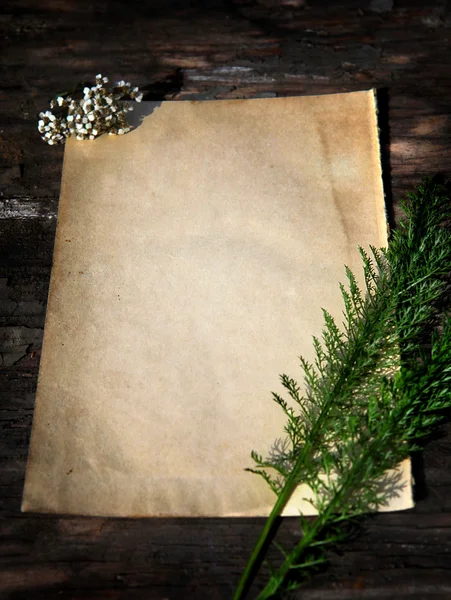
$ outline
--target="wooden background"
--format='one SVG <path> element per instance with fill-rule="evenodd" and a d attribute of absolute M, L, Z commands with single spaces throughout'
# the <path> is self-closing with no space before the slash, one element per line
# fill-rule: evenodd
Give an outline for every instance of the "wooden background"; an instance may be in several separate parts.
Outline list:
<path fill-rule="evenodd" d="M 263 521 L 256 519 L 135 520 L 72 518 L 22 515 L 19 510 L 34 401 L 55 230 L 63 148 L 46 146 L 36 131 L 36 114 L 45 109 L 51 96 L 101 72 L 112 79 L 126 79 L 146 89 L 146 99 L 206 99 L 266 97 L 381 88 L 382 142 L 390 157 L 385 165 L 393 218 L 400 197 L 426 174 L 451 172 L 451 60 L 450 56 L 451 8 L 445 0 L 427 3 L 386 0 L 335 2 L 320 0 L 113 1 L 99 0 L 4 0 L 1 10 L 2 61 L 0 127 L 0 486 L 0 598 L 31 599 L 229 599 Z M 367 522 L 363 536 L 346 545 L 343 555 L 331 555 L 331 569 L 311 582 L 298 597 L 307 600 L 451 598 L 451 430 L 450 426 L 422 455 L 415 458 L 417 508 L 404 513 L 379 515 Z M 286 519 L 280 536 L 288 544 L 299 536 L 296 519 Z"/>

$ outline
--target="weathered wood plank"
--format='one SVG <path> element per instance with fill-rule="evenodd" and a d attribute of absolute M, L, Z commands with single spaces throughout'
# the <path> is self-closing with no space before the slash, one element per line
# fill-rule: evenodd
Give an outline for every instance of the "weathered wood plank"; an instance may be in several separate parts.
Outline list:
<path fill-rule="evenodd" d="M 31 196 L 20 196 L 18 197 L 6 198 L 0 201 L 0 220 L 18 219 L 22 220 L 33 219 L 52 219 L 57 217 L 57 207 L 58 201 L 57 197 L 45 198 L 38 198 Z"/>
<path fill-rule="evenodd" d="M 90 519 L 21 515 L 19 511 L 35 392 L 56 221 L 63 149 L 44 145 L 36 129 L 36 113 L 46 108 L 50 96 L 102 71 L 113 79 L 127 79 L 144 88 L 148 99 L 212 99 L 326 93 L 385 87 L 388 104 L 382 107 L 385 149 L 390 141 L 390 175 L 395 217 L 400 196 L 426 174 L 451 171 L 451 59 L 449 49 L 451 14 L 446 3 L 437 0 L 430 3 L 384 0 L 326 2 L 322 0 L 213 0 L 209 2 L 152 1 L 6 0 L 1 7 L 0 32 L 3 40 L 0 123 L 0 515 L 0 596 L 16 599 L 96 598 L 196 600 L 228 598 L 262 525 L 260 520 L 150 520 Z M 311 582 L 300 597 L 305 600 L 366 598 L 447 599 L 451 596 L 451 431 L 450 427 L 416 462 L 419 504 L 409 513 L 376 516 L 367 522 L 365 535 L 347 545 L 343 556 L 332 556 L 332 569 Z M 289 518 L 283 525 L 280 539 L 288 545 L 299 535 L 296 521 Z"/>

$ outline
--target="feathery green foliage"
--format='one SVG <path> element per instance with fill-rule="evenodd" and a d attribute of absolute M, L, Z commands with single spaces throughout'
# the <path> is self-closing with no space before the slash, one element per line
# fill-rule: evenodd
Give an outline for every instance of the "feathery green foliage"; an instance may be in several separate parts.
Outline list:
<path fill-rule="evenodd" d="M 451 406 L 451 318 L 444 308 L 448 289 L 447 279 L 451 271 L 451 232 L 447 226 L 451 217 L 451 203 L 446 188 L 427 179 L 414 194 L 409 194 L 403 205 L 406 217 L 392 235 L 388 249 L 371 248 L 370 254 L 361 249 L 366 288 L 363 294 L 352 272 L 346 267 L 348 286 L 340 286 L 344 304 L 344 322 L 341 328 L 327 311 L 323 311 L 325 324 L 321 340 L 314 338 L 315 360 L 312 364 L 301 358 L 305 387 L 303 392 L 295 380 L 283 373 L 280 380 L 290 400 L 273 393 L 273 399 L 286 414 L 285 438 L 276 441 L 267 459 L 253 452 L 254 468 L 249 470 L 262 476 L 277 496 L 276 502 L 235 592 L 234 600 L 244 598 L 264 548 L 274 532 L 277 520 L 295 489 L 301 483 L 308 484 L 314 493 L 313 504 L 319 515 L 314 519 L 299 518 L 303 536 L 290 552 L 283 551 L 283 562 L 272 574 L 267 584 L 257 597 L 264 600 L 296 588 L 326 561 L 326 551 L 346 536 L 347 526 L 352 519 L 386 504 L 399 489 L 398 476 L 386 474 L 419 447 Z"/>

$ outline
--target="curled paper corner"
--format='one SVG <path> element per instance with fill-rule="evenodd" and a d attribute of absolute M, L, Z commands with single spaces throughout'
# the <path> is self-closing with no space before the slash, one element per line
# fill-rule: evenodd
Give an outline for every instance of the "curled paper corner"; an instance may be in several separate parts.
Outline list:
<path fill-rule="evenodd" d="M 140 103 L 134 102 L 130 103 L 133 107 L 133 111 L 130 111 L 127 116 L 129 125 L 132 127 L 132 131 L 138 128 L 142 124 L 144 120 L 148 117 L 161 105 L 163 101 L 145 101 Z"/>

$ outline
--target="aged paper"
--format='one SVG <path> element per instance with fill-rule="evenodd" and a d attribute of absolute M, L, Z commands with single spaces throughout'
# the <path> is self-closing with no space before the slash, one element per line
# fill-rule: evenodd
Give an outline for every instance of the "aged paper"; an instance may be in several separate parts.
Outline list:
<path fill-rule="evenodd" d="M 57 233 L 41 365 L 22 510 L 91 515 L 144 516 L 194 516 L 267 515 L 275 499 L 263 480 L 242 470 L 251 464 L 250 449 L 266 454 L 273 440 L 283 435 L 284 414 L 271 399 L 271 391 L 282 392 L 278 377 L 282 371 L 302 380 L 298 356 L 312 357 L 311 335 L 322 332 L 322 306 L 339 318 L 342 306 L 337 282 L 345 280 L 344 263 L 359 272 L 358 244 L 382 246 L 387 241 L 374 95 L 372 91 L 329 96 L 201 102 L 162 102 L 130 135 L 104 136 L 89 143 L 71 139 L 66 145 Z M 409 461 L 403 464 L 404 491 L 389 507 L 393 510 L 412 506 Z M 301 488 L 284 512 L 312 511 Z"/>

